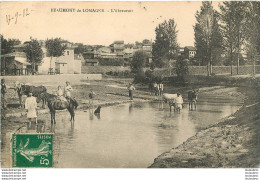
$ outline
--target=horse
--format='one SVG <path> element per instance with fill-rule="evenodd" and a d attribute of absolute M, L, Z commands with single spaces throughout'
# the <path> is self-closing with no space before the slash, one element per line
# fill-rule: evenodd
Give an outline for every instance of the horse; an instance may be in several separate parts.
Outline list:
<path fill-rule="evenodd" d="M 47 91 L 46 87 L 42 86 L 35 86 L 25 85 L 21 85 L 21 87 L 17 87 L 15 88 L 18 94 L 20 103 L 20 106 L 22 106 L 22 96 L 25 95 L 28 97 L 30 92 L 34 95 L 33 96 L 37 98 L 37 101 L 42 100 L 42 108 L 46 108 L 46 98 L 45 94 L 46 96 Z"/>
<path fill-rule="evenodd" d="M 196 107 L 197 97 L 199 92 L 199 88 L 198 90 L 193 90 L 188 92 L 188 96 L 189 106 L 189 110 L 193 110 L 193 105 L 196 111 Z"/>
<path fill-rule="evenodd" d="M 67 109 L 69 112 L 71 116 L 70 121 L 74 120 L 75 115 L 74 108 L 75 110 L 78 106 L 78 104 L 76 100 L 72 98 L 67 98 L 67 101 L 62 100 L 60 99 L 55 95 L 50 94 L 46 93 L 47 100 L 47 104 L 51 114 L 51 123 L 52 123 L 56 124 L 55 117 L 56 110 L 62 110 Z"/>
<path fill-rule="evenodd" d="M 172 105 L 174 107 L 174 111 L 176 111 L 176 106 L 175 99 L 177 96 L 177 94 L 172 94 L 164 93 L 162 96 L 163 100 L 165 103 L 169 103 L 170 111 L 172 111 L 172 107 L 171 109 Z"/>

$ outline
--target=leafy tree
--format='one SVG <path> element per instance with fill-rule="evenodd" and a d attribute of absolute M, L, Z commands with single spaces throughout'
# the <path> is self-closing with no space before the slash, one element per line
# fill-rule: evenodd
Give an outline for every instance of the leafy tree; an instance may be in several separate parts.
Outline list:
<path fill-rule="evenodd" d="M 50 57 L 51 57 L 50 64 L 50 68 L 52 68 L 51 65 L 53 56 L 54 57 L 59 57 L 63 55 L 64 54 L 64 50 L 68 47 L 62 43 L 65 41 L 60 38 L 54 38 L 56 39 L 51 38 L 53 39 L 47 39 L 45 43 L 45 44 L 47 51 L 47 56 Z"/>
<path fill-rule="evenodd" d="M 186 59 L 178 58 L 176 62 L 176 72 L 178 79 L 182 82 L 184 82 L 184 78 L 188 73 L 188 60 Z"/>
<path fill-rule="evenodd" d="M 234 63 L 235 57 L 237 58 L 237 74 L 238 72 L 239 66 L 239 62 L 241 50 L 241 46 L 245 43 L 246 32 L 246 28 L 245 24 L 246 20 L 246 8 L 247 2 L 239 1 L 225 1 L 224 0 L 223 5 L 220 5 L 221 15 L 222 27 L 224 38 L 224 46 L 230 60 L 231 70 L 231 75 L 233 74 L 232 69 L 232 67 Z"/>
<path fill-rule="evenodd" d="M 33 69 L 33 72 L 35 72 L 35 68 L 36 64 L 38 64 L 42 62 L 43 56 L 43 51 L 39 43 L 36 39 L 31 39 L 31 40 L 25 47 L 25 51 L 28 62 L 30 62 L 33 66 L 32 65 Z"/>
<path fill-rule="evenodd" d="M 248 59 L 252 62 L 253 66 L 253 74 L 255 74 L 255 66 L 257 57 L 259 57 L 260 51 L 260 2 L 254 1 L 250 2 L 247 2 L 247 10 L 246 15 L 247 19 L 246 24 L 247 29 L 246 38 L 246 51 Z"/>
<path fill-rule="evenodd" d="M 174 20 L 175 19 L 171 19 L 167 21 L 165 21 L 157 26 L 155 30 L 156 34 L 156 38 L 154 44 L 153 42 L 153 47 L 152 52 L 154 65 L 157 67 L 162 67 L 168 64 L 169 60 L 172 59 L 176 58 L 177 54 L 178 46 L 177 39 L 177 35 L 178 31 L 176 29 L 176 24 Z"/>
<path fill-rule="evenodd" d="M 12 53 L 14 48 L 14 45 L 17 45 L 21 43 L 22 42 L 16 39 L 8 39 L 8 40 L 6 39 L 1 35 L 0 34 L 1 38 L 1 53 L 2 55 Z"/>
<path fill-rule="evenodd" d="M 142 51 L 136 51 L 133 56 L 133 58 L 130 64 L 131 71 L 134 73 L 138 73 L 143 71 L 143 69 L 146 65 L 146 61 L 148 57 L 146 53 Z"/>
<path fill-rule="evenodd" d="M 87 51 L 86 45 L 85 47 L 83 44 L 79 44 L 74 50 L 74 53 L 77 54 L 81 54 L 85 52 L 86 51 Z"/>
<path fill-rule="evenodd" d="M 197 22 L 194 27 L 195 37 L 195 46 L 197 50 L 196 58 L 197 58 L 202 61 L 202 65 L 207 65 L 208 75 L 212 75 L 212 65 L 218 60 L 221 55 L 222 49 L 222 42 L 223 40 L 222 35 L 220 31 L 220 27 L 218 21 L 218 13 L 213 9 L 212 2 L 207 1 L 203 1 L 202 4 L 200 12 L 199 13 L 197 10 L 196 17 Z"/>
<path fill-rule="evenodd" d="M 144 44 L 149 44 L 150 42 L 150 40 L 146 39 L 145 39 L 141 42 Z"/>
<path fill-rule="evenodd" d="M 14 45 L 12 46 L 19 45 L 21 44 L 21 41 L 18 39 L 9 39 L 9 41 Z"/>

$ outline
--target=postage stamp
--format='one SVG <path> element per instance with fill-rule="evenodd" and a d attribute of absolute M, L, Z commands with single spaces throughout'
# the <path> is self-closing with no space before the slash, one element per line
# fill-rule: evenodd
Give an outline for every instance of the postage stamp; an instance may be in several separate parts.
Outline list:
<path fill-rule="evenodd" d="M 49 167 L 53 167 L 53 134 L 13 134 L 12 137 L 12 167 L 45 167 L 43 168 Z"/>

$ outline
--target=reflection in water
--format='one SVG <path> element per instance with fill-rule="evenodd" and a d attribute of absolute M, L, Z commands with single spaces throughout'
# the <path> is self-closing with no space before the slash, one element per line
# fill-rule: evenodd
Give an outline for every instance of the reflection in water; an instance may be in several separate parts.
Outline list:
<path fill-rule="evenodd" d="M 51 123 L 50 131 L 51 133 L 55 133 L 55 125 L 57 124 Z"/>
<path fill-rule="evenodd" d="M 93 109 L 89 109 L 89 120 L 93 120 L 94 116 L 94 110 Z"/>
<path fill-rule="evenodd" d="M 134 103 L 124 104 L 116 106 L 102 108 L 102 121 L 94 121 L 100 118 L 96 114 L 94 117 L 94 110 L 90 108 L 88 112 L 77 111 L 75 121 L 69 121 L 68 113 L 60 112 L 56 117 L 56 127 L 47 120 L 47 130 L 55 133 L 55 142 L 60 145 L 55 147 L 55 156 L 56 160 L 55 167 L 72 167 L 76 168 L 97 167 L 148 167 L 153 161 L 155 157 L 166 151 L 181 144 L 190 137 L 196 134 L 200 129 L 216 123 L 222 118 L 235 112 L 239 107 L 219 103 L 219 106 L 203 103 L 199 104 L 196 111 L 190 111 L 186 108 L 182 109 L 180 114 L 173 111 L 170 113 L 168 104 L 158 103 Z"/>
<path fill-rule="evenodd" d="M 164 102 L 162 101 L 161 100 L 158 104 L 158 108 L 159 110 L 163 110 L 164 106 Z"/>
<path fill-rule="evenodd" d="M 38 119 L 38 123 L 32 121 L 26 122 L 27 133 L 45 133 L 45 129 L 46 125 L 45 121 L 39 121 Z"/>
<path fill-rule="evenodd" d="M 75 121 L 71 120 L 73 121 L 70 121 L 71 127 L 68 132 L 68 136 L 70 140 L 71 139 L 72 141 L 74 134 L 74 125 Z"/>
<path fill-rule="evenodd" d="M 94 113 L 94 115 L 98 118 L 96 119 L 101 119 L 100 113 Z"/>
<path fill-rule="evenodd" d="M 133 109 L 133 103 L 131 103 L 133 102 L 129 103 L 129 114 L 131 114 Z"/>

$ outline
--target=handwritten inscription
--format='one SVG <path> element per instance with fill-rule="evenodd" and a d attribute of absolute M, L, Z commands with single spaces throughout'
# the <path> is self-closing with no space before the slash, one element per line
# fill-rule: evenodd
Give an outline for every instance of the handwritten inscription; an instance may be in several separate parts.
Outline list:
<path fill-rule="evenodd" d="M 17 24 L 19 19 L 21 18 L 25 18 L 25 17 L 30 15 L 32 10 L 30 10 L 27 8 L 23 9 L 22 11 L 18 12 L 18 11 L 13 14 L 10 14 L 6 15 L 6 21 L 8 25 L 9 25 L 14 22 L 14 24 Z"/>

